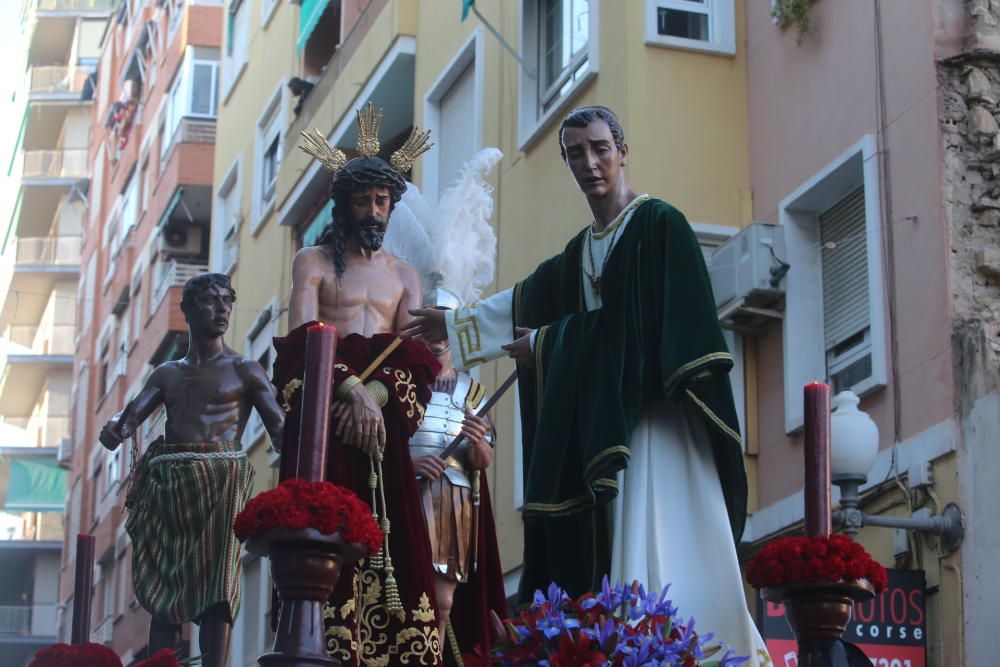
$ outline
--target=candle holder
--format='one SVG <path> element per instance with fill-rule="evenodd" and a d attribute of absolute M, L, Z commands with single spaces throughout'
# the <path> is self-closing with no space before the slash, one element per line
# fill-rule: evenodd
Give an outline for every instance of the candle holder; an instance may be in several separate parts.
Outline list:
<path fill-rule="evenodd" d="M 278 528 L 267 531 L 263 536 L 247 538 L 246 547 L 248 552 L 271 559 L 271 574 L 281 603 L 274 643 L 271 652 L 260 656 L 257 663 L 265 667 L 340 667 L 341 663 L 327 654 L 323 620 L 323 606 L 330 596 L 339 578 L 343 565 L 355 562 L 364 556 L 364 546 L 345 542 L 338 533 L 327 535 L 311 528 L 297 529 Z"/>
<path fill-rule="evenodd" d="M 861 651 L 843 639 L 843 634 L 850 620 L 853 605 L 873 599 L 875 592 L 872 583 L 864 579 L 834 582 L 825 581 L 786 585 L 762 590 L 761 595 L 770 601 L 779 601 L 784 605 L 785 615 L 796 637 L 798 644 L 798 667 L 866 667 L 872 663 Z"/>

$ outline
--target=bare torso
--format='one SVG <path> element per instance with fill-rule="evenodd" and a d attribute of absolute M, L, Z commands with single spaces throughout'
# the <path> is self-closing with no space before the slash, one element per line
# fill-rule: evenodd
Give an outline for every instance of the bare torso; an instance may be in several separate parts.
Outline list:
<path fill-rule="evenodd" d="M 406 321 L 408 308 L 419 307 L 420 297 L 419 279 L 413 268 L 384 251 L 379 251 L 367 257 L 346 256 L 346 273 L 337 281 L 333 260 L 324 248 L 310 247 L 299 251 L 293 263 L 293 281 L 290 308 L 290 329 L 314 319 L 335 326 L 340 336 L 357 333 L 367 337 L 374 334 L 398 331 L 402 323 Z"/>
<path fill-rule="evenodd" d="M 169 443 L 212 442 L 241 439 L 252 407 L 251 393 L 243 366 L 248 362 L 227 348 L 215 358 L 198 365 L 193 365 L 185 359 L 164 364 L 156 370 L 161 376 L 157 381 L 167 413 L 164 438 Z"/>

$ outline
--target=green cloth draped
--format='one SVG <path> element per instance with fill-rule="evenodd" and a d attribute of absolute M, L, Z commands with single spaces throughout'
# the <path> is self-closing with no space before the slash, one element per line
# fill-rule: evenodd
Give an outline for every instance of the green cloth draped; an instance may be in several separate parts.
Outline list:
<path fill-rule="evenodd" d="M 556 581 L 574 595 L 593 590 L 610 567 L 609 504 L 617 494 L 616 473 L 629 465 L 629 440 L 646 404 L 654 400 L 683 401 L 706 421 L 734 538 L 737 542 L 745 526 L 747 487 L 739 428 L 728 377 L 733 362 L 724 340 L 702 251 L 684 215 L 663 201 L 650 199 L 638 207 L 611 253 L 601 279 L 602 308 L 588 312 L 584 304 L 581 270 L 587 229 L 575 236 L 562 253 L 542 263 L 534 273 L 516 286 L 513 303 L 515 326 L 537 328 L 534 369 L 519 367 L 519 390 L 523 432 L 525 495 L 525 562 L 519 598 L 529 600 L 533 591 Z M 683 548 L 684 536 L 677 536 L 679 548 Z"/>

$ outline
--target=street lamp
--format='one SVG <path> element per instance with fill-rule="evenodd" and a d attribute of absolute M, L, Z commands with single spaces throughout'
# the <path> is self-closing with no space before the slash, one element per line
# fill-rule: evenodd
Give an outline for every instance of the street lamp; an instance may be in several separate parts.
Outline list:
<path fill-rule="evenodd" d="M 919 517 L 895 517 L 865 514 L 860 508 L 860 488 L 865 482 L 878 453 L 879 434 L 877 426 L 866 413 L 858 410 L 859 399 L 853 392 L 843 391 L 832 398 L 831 435 L 831 481 L 841 489 L 841 508 L 832 513 L 832 523 L 853 539 L 864 525 L 912 530 L 939 535 L 943 552 L 949 553 L 960 547 L 964 534 L 964 517 L 957 504 L 949 503 L 940 515 L 927 518 Z"/>

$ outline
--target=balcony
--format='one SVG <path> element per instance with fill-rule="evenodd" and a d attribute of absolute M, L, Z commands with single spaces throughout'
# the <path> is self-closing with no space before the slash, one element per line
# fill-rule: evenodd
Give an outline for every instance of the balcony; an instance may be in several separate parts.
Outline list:
<path fill-rule="evenodd" d="M 37 66 L 29 68 L 26 79 L 26 85 L 29 96 L 29 102 L 54 101 L 79 101 L 89 72 L 85 70 L 60 66 Z"/>
<path fill-rule="evenodd" d="M 78 272 L 81 255 L 82 243 L 82 238 L 78 236 L 60 236 L 58 237 L 31 237 L 18 239 L 17 244 L 15 262 L 15 270 L 45 270 L 49 268 L 69 268 L 71 273 Z"/>
<path fill-rule="evenodd" d="M 182 287 L 187 280 L 208 271 L 207 263 L 188 263 L 175 260 L 170 260 L 165 263 L 159 273 L 154 278 L 151 297 L 149 315 L 154 315 L 168 293 L 171 287 Z"/>
<path fill-rule="evenodd" d="M 25 325 L 9 325 L 3 337 L 16 346 L 9 352 L 9 356 L 52 355 L 72 355 L 74 351 L 74 324 L 39 326 Z"/>
<path fill-rule="evenodd" d="M 66 324 L 41 326 L 25 325 L 9 325 L 5 332 L 4 354 L 0 359 L 0 366 L 3 370 L 0 380 L 0 414 L 17 415 L 31 414 L 34 405 L 47 380 L 51 380 L 63 373 L 68 381 L 72 372 L 75 326 Z"/>
<path fill-rule="evenodd" d="M 5 423 L 25 431 L 27 439 L 23 445 L 46 448 L 58 448 L 70 440 L 70 418 L 66 416 L 51 416 L 43 419 L 33 419 L 26 417 L 5 417 Z"/>
<path fill-rule="evenodd" d="M 118 3 L 118 0 L 35 0 L 34 7 L 36 14 L 43 14 L 47 13 L 58 14 L 103 13 L 114 9 Z"/>
<path fill-rule="evenodd" d="M 23 152 L 22 185 L 37 185 L 59 184 L 63 180 L 67 186 L 80 179 L 85 179 L 89 178 L 88 163 L 88 153 L 86 149 L 66 149 L 62 150 L 32 150 Z"/>
<path fill-rule="evenodd" d="M 0 605 L 0 635 L 31 636 L 55 636 L 57 627 L 57 606 L 54 602 L 46 604 L 10 605 Z"/>

